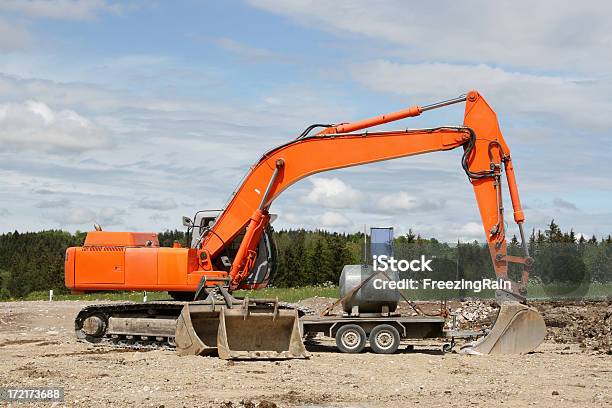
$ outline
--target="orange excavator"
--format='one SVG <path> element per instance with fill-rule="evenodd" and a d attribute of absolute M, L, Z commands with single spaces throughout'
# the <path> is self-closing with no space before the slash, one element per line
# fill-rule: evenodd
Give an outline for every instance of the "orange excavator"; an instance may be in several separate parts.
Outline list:
<path fill-rule="evenodd" d="M 297 358 L 307 356 L 299 334 L 297 311 L 271 299 L 236 299 L 230 293 L 237 289 L 256 289 L 266 287 L 276 270 L 275 248 L 272 237 L 270 205 L 286 188 L 307 176 L 324 171 L 438 151 L 464 148 L 461 165 L 474 189 L 495 272 L 498 278 L 509 281 L 508 263 L 520 263 L 525 269 L 519 282 L 512 282 L 510 291 L 499 291 L 498 296 L 503 305 L 490 335 L 482 338 L 471 350 L 476 353 L 532 351 L 543 339 L 544 326 L 541 316 L 533 309 L 525 305 L 526 288 L 531 261 L 523 230 L 524 216 L 520 203 L 510 151 L 501 133 L 495 113 L 477 91 L 471 91 L 466 95 L 425 106 L 417 106 L 357 122 L 332 125 L 315 124 L 308 127 L 299 137 L 269 151 L 253 166 L 222 211 L 200 211 L 191 219 L 184 217 L 183 224 L 188 227 L 190 246 L 185 249 L 176 244 L 171 248 L 160 248 L 156 233 L 108 232 L 97 229 L 88 233 L 83 247 L 68 248 L 65 260 L 65 284 L 74 292 L 118 290 L 168 291 L 177 301 L 88 306 L 75 319 L 76 336 L 84 340 L 142 346 L 175 346 L 181 354 L 203 354 L 216 352 L 223 358 Z M 464 125 L 392 131 L 362 131 L 374 126 L 419 115 L 424 112 L 465 101 Z M 515 219 L 520 232 L 524 256 L 508 256 L 502 199 L 502 175 L 504 171 Z"/>

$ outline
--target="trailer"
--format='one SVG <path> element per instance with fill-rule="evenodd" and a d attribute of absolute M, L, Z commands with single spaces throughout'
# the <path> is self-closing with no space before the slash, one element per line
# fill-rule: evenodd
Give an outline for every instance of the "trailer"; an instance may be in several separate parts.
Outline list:
<path fill-rule="evenodd" d="M 312 338 L 318 334 L 335 339 L 337 348 L 343 353 L 360 353 L 365 347 L 368 341 L 372 351 L 379 354 L 391 354 L 396 353 L 403 339 L 444 339 L 442 351 L 451 352 L 455 344 L 455 339 L 461 338 L 468 339 L 475 339 L 486 334 L 482 331 L 468 331 L 444 330 L 446 319 L 441 316 L 427 316 L 421 315 L 411 316 L 376 314 L 371 314 L 354 316 L 346 315 L 329 315 L 325 316 L 317 315 L 307 315 L 300 318 L 300 327 L 302 335 L 306 339 Z"/>

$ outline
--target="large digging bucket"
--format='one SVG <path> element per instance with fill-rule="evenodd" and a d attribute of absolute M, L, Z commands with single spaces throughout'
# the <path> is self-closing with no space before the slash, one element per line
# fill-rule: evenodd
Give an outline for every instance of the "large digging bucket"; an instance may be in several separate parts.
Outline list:
<path fill-rule="evenodd" d="M 310 357 L 303 344 L 299 328 L 297 311 L 293 310 L 265 307 L 240 307 L 232 309 L 222 308 L 220 314 L 217 346 L 219 357 L 225 359 L 282 359 L 306 358 Z"/>
<path fill-rule="evenodd" d="M 500 310 L 493 326 L 489 333 L 484 337 L 461 349 L 462 353 L 483 355 L 488 354 L 523 354 L 531 352 L 537 348 L 544 340 L 546 333 L 546 328 L 544 320 L 537 310 L 533 308 L 514 301 L 508 301 L 501 304 Z"/>
<path fill-rule="evenodd" d="M 176 353 L 182 356 L 187 355 L 208 355 L 217 352 L 217 339 L 219 324 L 220 306 L 199 304 L 185 304 L 177 321 L 175 336 Z"/>

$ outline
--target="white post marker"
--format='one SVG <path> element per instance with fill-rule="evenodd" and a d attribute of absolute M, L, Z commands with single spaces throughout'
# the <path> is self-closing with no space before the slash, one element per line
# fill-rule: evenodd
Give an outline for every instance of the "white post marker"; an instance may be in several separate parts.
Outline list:
<path fill-rule="evenodd" d="M 49 290 L 49 301 L 53 301 L 53 290 Z"/>
<path fill-rule="evenodd" d="M 145 291 L 147 290 L 143 291 L 143 302 L 147 302 L 147 291 Z"/>

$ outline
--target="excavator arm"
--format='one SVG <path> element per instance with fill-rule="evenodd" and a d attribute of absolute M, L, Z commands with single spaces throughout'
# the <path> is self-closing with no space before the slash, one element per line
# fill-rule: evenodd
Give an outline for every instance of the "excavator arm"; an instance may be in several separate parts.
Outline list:
<path fill-rule="evenodd" d="M 255 262 L 259 240 L 270 219 L 268 210 L 273 201 L 289 186 L 310 175 L 325 171 L 403 157 L 464 147 L 462 166 L 473 186 L 496 275 L 503 279 L 508 279 L 508 262 L 517 262 L 526 266 L 520 284 L 513 283 L 512 295 L 521 300 L 527 280 L 530 261 L 523 233 L 524 220 L 509 149 L 501 133 L 495 113 L 477 91 L 471 91 L 465 96 L 427 106 L 415 106 L 404 110 L 357 122 L 325 127 L 323 131 L 311 136 L 304 134 L 297 139 L 267 152 L 252 168 L 214 225 L 202 238 L 199 250 L 200 268 L 213 271 L 215 260 L 240 232 L 246 231 L 230 269 L 231 288 L 246 287 L 243 283 Z M 374 126 L 421 114 L 426 111 L 465 101 L 464 125 L 412 130 L 352 133 Z M 502 195 L 502 173 L 504 169 L 514 212 L 514 219 L 518 224 L 525 251 L 525 257 L 508 257 L 507 252 Z"/>

